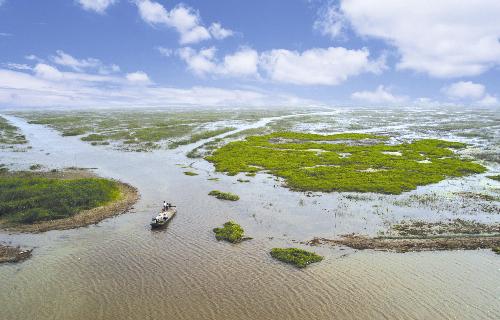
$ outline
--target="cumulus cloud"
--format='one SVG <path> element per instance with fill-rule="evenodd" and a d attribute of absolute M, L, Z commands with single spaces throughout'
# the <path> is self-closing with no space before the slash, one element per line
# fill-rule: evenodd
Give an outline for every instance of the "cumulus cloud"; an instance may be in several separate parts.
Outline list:
<path fill-rule="evenodd" d="M 476 83 L 469 81 L 460 81 L 443 88 L 442 91 L 444 93 L 449 97 L 455 99 L 478 99 L 482 97 L 485 93 L 485 88 L 483 84 Z"/>
<path fill-rule="evenodd" d="M 198 51 L 189 47 L 185 47 L 178 50 L 178 54 L 181 59 L 185 61 L 188 69 L 197 75 L 202 76 L 209 74 L 236 77 L 253 76 L 257 76 L 258 54 L 254 49 L 244 47 L 232 54 L 226 55 L 220 63 L 216 57 L 216 48 L 214 47 L 205 48 Z"/>
<path fill-rule="evenodd" d="M 98 13 L 101 14 L 105 13 L 108 7 L 117 2 L 117 0 L 78 0 L 78 2 L 84 10 L 93 11 Z"/>
<path fill-rule="evenodd" d="M 218 40 L 221 40 L 233 35 L 234 33 L 232 30 L 228 29 L 222 27 L 220 23 L 212 23 L 209 29 L 210 32 L 213 37 Z"/>
<path fill-rule="evenodd" d="M 385 59 L 373 60 L 369 60 L 369 51 L 366 49 L 352 50 L 341 47 L 331 47 L 327 48 L 315 48 L 300 52 L 281 49 L 273 50 L 262 53 L 260 60 L 260 64 L 270 79 L 277 82 L 290 83 L 300 85 L 336 85 L 344 81 L 351 76 L 355 76 L 364 72 L 379 73 L 385 68 Z"/>
<path fill-rule="evenodd" d="M 234 53 L 225 55 L 221 61 L 217 60 L 215 47 L 205 48 L 198 51 L 188 46 L 177 50 L 178 55 L 187 65 L 188 70 L 201 77 L 209 74 L 233 77 L 251 77 L 270 80 L 275 82 L 302 85 L 336 85 L 351 77 L 365 72 L 378 73 L 385 69 L 385 56 L 375 60 L 369 60 L 369 53 L 368 49 L 351 50 L 340 47 L 316 48 L 300 52 L 281 49 L 266 51 L 259 54 L 256 50 L 244 46 Z"/>
<path fill-rule="evenodd" d="M 162 4 L 149 0 L 136 0 L 136 4 L 139 10 L 141 18 L 146 22 L 152 25 L 162 25 L 176 29 L 180 35 L 180 40 L 178 41 L 182 44 L 188 44 L 197 43 L 204 40 L 210 39 L 212 36 L 217 39 L 222 39 L 232 34 L 232 30 L 224 29 L 220 24 L 215 23 L 208 29 L 202 25 L 201 19 L 199 13 L 192 8 L 182 4 L 178 5 L 169 11 Z"/>
<path fill-rule="evenodd" d="M 363 36 L 369 36 L 383 39 L 396 48 L 400 55 L 400 60 L 396 66 L 400 69 L 409 69 L 419 72 L 423 72 L 435 77 L 454 77 L 478 75 L 495 66 L 500 64 L 500 24 L 498 20 L 500 13 L 500 1 L 494 0 L 444 0 L 436 1 L 408 0 L 404 1 L 396 0 L 342 0 L 340 7 L 342 13 L 356 32 Z"/>
<path fill-rule="evenodd" d="M 397 96 L 391 93 L 387 88 L 380 84 L 374 91 L 363 91 L 355 92 L 351 95 L 351 99 L 367 103 L 374 105 L 388 104 L 392 105 L 402 103 L 407 101 L 407 97 L 401 96 Z"/>
<path fill-rule="evenodd" d="M 121 71 L 118 65 L 113 64 L 109 65 L 105 65 L 98 59 L 94 58 L 78 59 L 66 53 L 61 50 L 57 50 L 55 55 L 50 58 L 56 64 L 70 68 L 78 72 L 82 72 L 86 69 L 93 69 L 97 70 L 101 74 L 108 74 Z"/>
<path fill-rule="evenodd" d="M 62 107 L 69 108 L 80 107 L 155 107 L 178 106 L 265 106 L 274 105 L 285 106 L 308 105 L 316 102 L 290 95 L 251 90 L 236 90 L 207 87 L 194 87 L 186 89 L 175 88 L 134 82 L 129 79 L 145 79 L 146 77 L 139 72 L 128 74 L 123 77 L 118 75 L 106 76 L 60 71 L 56 67 L 44 64 L 38 64 L 33 71 L 17 71 L 0 69 L 0 104 L 5 107 Z"/>

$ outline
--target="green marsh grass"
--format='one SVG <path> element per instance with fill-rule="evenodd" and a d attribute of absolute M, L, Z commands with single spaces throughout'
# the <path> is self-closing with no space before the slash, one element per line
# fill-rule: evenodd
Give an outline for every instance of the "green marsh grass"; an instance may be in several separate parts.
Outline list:
<path fill-rule="evenodd" d="M 14 223 L 29 224 L 42 221 L 67 218 L 83 210 L 98 207 L 119 198 L 121 194 L 117 183 L 108 179 L 96 178 L 64 179 L 37 177 L 25 175 L 23 176 L 0 176 L 0 219 L 5 219 Z"/>
<path fill-rule="evenodd" d="M 273 248 L 270 253 L 272 257 L 283 262 L 291 264 L 299 268 L 305 268 L 308 264 L 319 262 L 323 260 L 323 257 L 312 252 L 307 251 L 302 249 L 294 248 Z"/>
<path fill-rule="evenodd" d="M 235 201 L 239 200 L 239 196 L 228 192 L 222 192 L 218 190 L 211 190 L 208 195 L 210 195 L 215 197 L 218 199 L 224 200 Z"/>
<path fill-rule="evenodd" d="M 415 189 L 419 186 L 438 182 L 449 177 L 457 177 L 484 172 L 486 168 L 470 160 L 460 158 L 452 150 L 466 147 L 463 143 L 431 139 L 427 139 L 394 145 L 385 144 L 389 137 L 358 133 L 349 133 L 324 135 L 289 132 L 278 132 L 263 136 L 251 136 L 242 141 L 231 142 L 218 149 L 205 159 L 213 163 L 217 171 L 232 175 L 242 172 L 249 174 L 265 171 L 284 179 L 287 186 L 293 190 L 330 192 L 335 191 L 368 192 L 396 194 Z"/>
<path fill-rule="evenodd" d="M 242 227 L 238 224 L 232 221 L 225 222 L 222 228 L 214 228 L 213 231 L 217 240 L 224 240 L 232 243 L 236 243 L 240 242 L 244 240 L 244 231 Z"/>

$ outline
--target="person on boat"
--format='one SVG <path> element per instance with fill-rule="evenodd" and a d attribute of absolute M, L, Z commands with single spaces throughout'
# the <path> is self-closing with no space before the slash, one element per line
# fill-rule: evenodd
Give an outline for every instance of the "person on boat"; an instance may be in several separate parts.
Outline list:
<path fill-rule="evenodd" d="M 168 209 L 168 205 L 165 200 L 163 203 L 163 211 L 166 211 Z"/>

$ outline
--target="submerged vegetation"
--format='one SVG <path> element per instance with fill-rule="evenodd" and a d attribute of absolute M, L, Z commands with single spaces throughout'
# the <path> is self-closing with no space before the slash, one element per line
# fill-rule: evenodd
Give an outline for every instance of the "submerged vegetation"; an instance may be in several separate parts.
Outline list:
<path fill-rule="evenodd" d="M 213 231 L 217 240 L 224 240 L 233 243 L 237 243 L 251 238 L 244 238 L 244 231 L 242 227 L 238 224 L 232 221 L 229 221 L 224 224 L 222 228 L 214 228 Z"/>
<path fill-rule="evenodd" d="M 0 145 L 9 145 L 26 144 L 27 142 L 26 137 L 21 133 L 17 127 L 12 125 L 4 118 L 0 116 Z"/>
<path fill-rule="evenodd" d="M 184 171 L 183 173 L 188 176 L 197 176 L 198 174 L 198 173 L 190 171 Z"/>
<path fill-rule="evenodd" d="M 488 178 L 493 180 L 500 181 L 500 175 L 496 175 L 492 176 L 487 176 Z"/>
<path fill-rule="evenodd" d="M 294 248 L 273 248 L 270 253 L 272 257 L 278 260 L 282 261 L 286 263 L 292 264 L 299 268 L 303 268 L 312 263 L 323 261 L 323 257 L 315 253 L 307 251 L 302 249 Z"/>
<path fill-rule="evenodd" d="M 0 176 L 0 219 L 7 223 L 22 224 L 29 224 L 44 221 L 68 218 L 83 210 L 98 207 L 120 198 L 121 194 L 118 182 L 101 178 L 87 178 L 63 179 L 24 173 L 5 174 Z"/>
<path fill-rule="evenodd" d="M 465 175 L 484 172 L 486 168 L 481 165 L 460 157 L 450 149 L 463 149 L 466 144 L 434 139 L 425 139 L 397 145 L 390 145 L 385 143 L 388 137 L 368 134 L 350 133 L 324 135 L 289 132 L 279 132 L 261 136 L 252 136 L 243 141 L 232 142 L 218 149 L 205 159 L 214 163 L 217 171 L 233 175 L 243 172 L 248 174 L 264 171 L 284 179 L 287 186 L 293 190 L 326 192 L 335 191 L 370 192 L 396 194 L 415 189 L 419 186 L 438 182 L 448 177 L 460 177 Z"/>
<path fill-rule="evenodd" d="M 228 192 L 222 192 L 218 190 L 211 190 L 208 195 L 210 195 L 222 200 L 236 201 L 240 199 L 239 196 Z"/>

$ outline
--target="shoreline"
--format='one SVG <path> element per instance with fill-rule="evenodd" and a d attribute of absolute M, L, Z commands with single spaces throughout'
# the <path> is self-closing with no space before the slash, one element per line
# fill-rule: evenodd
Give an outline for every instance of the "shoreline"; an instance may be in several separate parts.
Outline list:
<path fill-rule="evenodd" d="M 122 214 L 130 210 L 140 197 L 138 190 L 131 185 L 114 179 L 110 179 L 118 183 L 121 195 L 121 198 L 102 206 L 82 211 L 70 217 L 66 218 L 39 222 L 31 224 L 10 224 L 4 220 L 0 220 L 0 230 L 8 232 L 39 233 L 54 230 L 64 230 L 78 228 L 96 224 L 105 219 Z M 98 177 L 97 175 L 84 169 L 72 169 L 52 173 L 46 172 L 34 173 L 49 177 L 67 179 L 87 177 Z"/>
<path fill-rule="evenodd" d="M 500 246 L 500 234 L 466 235 L 433 236 L 427 237 L 370 237 L 353 234 L 344 235 L 337 239 L 331 239 L 316 237 L 311 240 L 306 242 L 307 245 L 316 246 L 320 245 L 343 246 L 358 250 L 365 250 L 386 251 L 399 253 L 429 251 L 462 250 L 490 249 L 496 252 Z"/>

